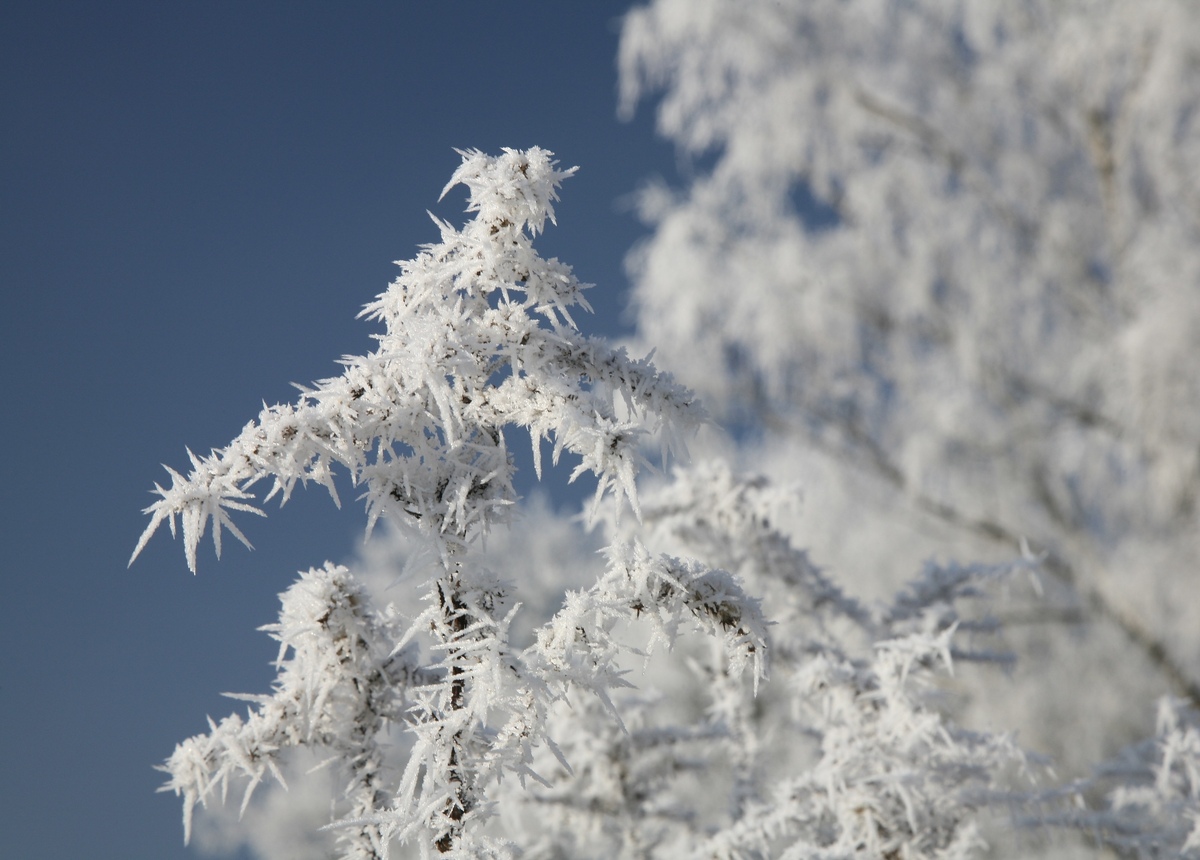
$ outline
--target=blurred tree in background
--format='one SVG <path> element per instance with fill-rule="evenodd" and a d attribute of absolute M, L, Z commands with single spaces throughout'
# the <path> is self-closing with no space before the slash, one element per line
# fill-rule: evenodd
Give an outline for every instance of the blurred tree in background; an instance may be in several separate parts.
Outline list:
<path fill-rule="evenodd" d="M 845 576 L 897 576 L 929 553 L 989 558 L 1014 552 L 1023 539 L 1044 559 L 1048 597 L 1035 606 L 1010 609 L 1041 656 L 1021 671 L 1041 677 L 1041 693 L 1019 703 L 1023 739 L 1080 763 L 1112 748 L 1147 717 L 1146 693 L 1168 691 L 1200 705 L 1200 601 L 1195 599 L 1200 540 L 1200 364 L 1200 21 L 1192 4 L 1180 2 L 924 2 L 920 0 L 761 2 L 659 0 L 627 16 L 619 59 L 624 111 L 655 94 L 659 127 L 694 168 L 683 188 L 654 185 L 641 192 L 641 211 L 655 232 L 630 258 L 639 336 L 735 430 L 742 456 L 757 470 L 799 479 L 810 502 L 796 526 L 800 541 Z M 1064 715 L 1082 699 L 1094 721 Z"/>

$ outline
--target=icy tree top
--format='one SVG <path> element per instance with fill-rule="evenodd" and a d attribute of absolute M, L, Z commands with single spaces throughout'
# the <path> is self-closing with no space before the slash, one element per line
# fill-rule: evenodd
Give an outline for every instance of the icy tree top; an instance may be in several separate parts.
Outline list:
<path fill-rule="evenodd" d="M 478 212 L 477 221 L 490 226 L 510 226 L 518 232 L 527 226 L 532 235 L 542 232 L 546 218 L 556 225 L 553 203 L 558 200 L 557 189 L 563 179 L 573 176 L 578 167 L 558 171 L 552 152 L 535 147 L 523 152 L 505 148 L 501 157 L 493 158 L 477 150 L 458 150 L 464 161 L 443 190 L 443 195 L 458 184 L 467 185 L 469 192 L 467 212 Z"/>
<path fill-rule="evenodd" d="M 152 517 L 133 554 L 135 558 L 164 520 L 173 530 L 180 517 L 189 569 L 196 570 L 196 549 L 211 519 L 218 557 L 223 527 L 249 545 L 229 516 L 232 510 L 261 513 L 249 488 L 264 477 L 274 479 L 268 495 L 287 500 L 297 482 L 318 481 L 338 500 L 331 467 L 339 463 L 364 491 L 371 526 L 382 514 L 437 539 L 443 553 L 465 545 L 488 528 L 516 498 L 512 483 L 514 469 L 503 433 L 508 425 L 526 428 L 532 437 L 535 468 L 541 473 L 541 440 L 551 438 L 555 463 L 564 450 L 581 458 L 572 478 L 586 471 L 598 476 L 596 505 L 610 488 L 638 510 L 634 480 L 644 435 L 657 435 L 665 453 L 679 447 L 680 434 L 703 417 L 691 394 L 649 364 L 578 333 L 570 308 L 590 310 L 570 266 L 537 255 L 531 240 L 554 215 L 557 186 L 575 170 L 558 170 L 550 152 L 535 148 L 492 156 L 469 150 L 446 188 L 465 183 L 475 218 L 459 230 L 435 218 L 442 239 L 400 265 L 403 273 L 361 314 L 386 325 L 375 352 L 343 358 L 344 374 L 318 382 L 293 404 L 268 406 L 227 446 L 202 457 L 189 453 L 193 470 L 186 477 L 170 468 L 171 486 L 154 489 L 161 498 L 145 510 Z"/>

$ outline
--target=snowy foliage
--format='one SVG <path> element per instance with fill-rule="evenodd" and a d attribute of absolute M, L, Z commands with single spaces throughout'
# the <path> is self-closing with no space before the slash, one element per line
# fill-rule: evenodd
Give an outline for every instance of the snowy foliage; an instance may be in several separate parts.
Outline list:
<path fill-rule="evenodd" d="M 888 598 L 850 593 L 846 579 L 818 566 L 788 531 L 797 491 L 780 481 L 738 474 L 726 460 L 708 459 L 639 487 L 638 472 L 652 443 L 665 461 L 706 418 L 690 392 L 652 364 L 578 333 L 573 316 L 585 290 L 564 263 L 539 257 L 533 247 L 568 172 L 537 148 L 491 156 L 465 151 L 450 184 L 465 183 L 473 219 L 460 229 L 438 220 L 442 241 L 425 247 L 363 315 L 385 324 L 376 352 L 343 359 L 344 375 L 317 383 L 292 405 L 267 407 L 228 446 L 192 460 L 188 476 L 171 469 L 134 556 L 162 524 L 182 528 L 186 564 L 195 572 L 199 542 L 210 527 L 218 554 L 224 529 L 242 539 L 230 512 L 261 512 L 252 488 L 269 477 L 268 499 L 314 480 L 338 499 L 335 469 L 363 490 L 369 527 L 384 517 L 392 559 L 359 576 L 331 563 L 309 571 L 281 595 L 280 622 L 262 628 L 279 641 L 278 679 L 269 695 L 234 695 L 251 706 L 180 744 L 162 768 L 183 802 L 185 840 L 192 835 L 194 812 L 239 791 L 241 809 L 301 778 L 297 764 L 317 760 L 339 787 L 320 826 L 335 834 L 337 857 L 582 858 L 962 858 L 981 855 L 986 827 L 997 820 L 1072 827 L 1123 853 L 1187 858 L 1197 845 L 1200 755 L 1195 718 L 1185 707 L 1164 706 L 1157 739 L 1089 781 L 1044 787 L 1050 772 L 1007 733 L 967 724 L 956 675 L 965 666 L 991 677 L 1013 664 L 994 608 L 997 593 L 1037 587 L 1041 559 L 1026 551 L 1000 565 L 928 561 Z M 517 503 L 507 437 L 528 431 L 539 475 L 543 439 L 599 479 L 587 521 L 601 530 L 608 546 L 594 566 L 546 548 L 548 530 L 510 515 Z M 408 580 L 395 592 L 380 583 L 402 567 Z"/>
<path fill-rule="evenodd" d="M 1041 508 L 1087 530 L 1117 531 L 1190 516 L 1200 428 L 1192 411 L 1171 406 L 1200 392 L 1192 363 L 1175 361 L 1200 337 L 1200 235 L 1194 179 L 1200 171 L 1197 74 L 1200 25 L 1184 2 L 966 2 L 661 0 L 627 17 L 620 54 L 626 110 L 646 91 L 663 90 L 658 126 L 686 152 L 714 159 L 681 194 L 653 187 L 642 200 L 657 233 L 633 259 L 642 331 L 715 408 L 786 412 L 780 418 L 840 426 L 843 444 L 880 452 L 909 480 L 928 490 L 943 470 L 967 471 L 985 449 L 984 463 L 1044 464 L 1047 498 Z M 1117 499 L 1095 498 L 1097 485 L 1123 490 Z"/>
<path fill-rule="evenodd" d="M 976 715 L 1019 723 L 1022 740 L 1066 760 L 1076 775 L 1144 733 L 1153 698 L 1168 693 L 1200 706 L 1200 617 L 1194 564 L 1200 552 L 1200 372 L 1193 356 L 1200 339 L 1200 18 L 1187 0 L 745 0 L 652 0 L 625 16 L 620 57 L 623 110 L 655 97 L 658 127 L 693 168 L 679 189 L 660 182 L 642 191 L 641 211 L 654 233 L 629 258 L 640 339 L 736 431 L 740 459 L 755 471 L 804 482 L 807 513 L 786 519 L 787 529 L 832 568 L 865 579 L 867 591 L 886 592 L 920 558 L 933 554 L 997 559 L 1019 553 L 1024 541 L 1041 561 L 1044 602 L 1007 603 L 995 613 L 1023 624 L 1012 639 L 1041 656 L 1017 664 L 1020 697 L 985 679 L 974 691 Z"/>
<path fill-rule="evenodd" d="M 659 129 L 705 166 L 681 192 L 653 186 L 641 199 L 655 234 L 631 259 L 641 334 L 715 412 L 783 433 L 842 458 L 908 494 L 910 507 L 985 540 L 1029 539 L 1055 555 L 1051 571 L 1106 601 L 1134 634 L 1169 639 L 1170 670 L 1200 690 L 1194 615 L 1153 634 L 1178 599 L 1198 548 L 1196 490 L 1200 480 L 1200 373 L 1191 355 L 1200 339 L 1200 207 L 1195 178 L 1200 175 L 1200 23 L 1191 4 L 1177 0 L 966 2 L 867 0 L 660 0 L 627 16 L 620 50 L 625 109 L 660 90 Z M 1123 585 L 1121 569 L 1150 552 L 1156 561 L 1156 589 Z"/>

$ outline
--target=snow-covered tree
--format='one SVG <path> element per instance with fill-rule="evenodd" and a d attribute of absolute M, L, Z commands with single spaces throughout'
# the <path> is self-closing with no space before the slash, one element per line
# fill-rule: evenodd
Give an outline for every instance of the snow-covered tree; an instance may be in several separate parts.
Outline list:
<path fill-rule="evenodd" d="M 1200 338 L 1200 23 L 1195 4 L 1181 0 L 655 0 L 625 18 L 620 61 L 624 110 L 657 95 L 658 127 L 693 165 L 682 189 L 658 184 L 643 191 L 640 207 L 655 232 L 630 258 L 639 334 L 715 414 L 738 427 L 741 456 L 760 471 L 802 479 L 809 504 L 793 530 L 828 566 L 890 581 L 926 553 L 1003 558 L 1026 540 L 1042 558 L 1048 597 L 1038 607 L 1008 609 L 1037 624 L 1020 634 L 1046 656 L 1023 664 L 1042 684 L 1016 707 L 1006 693 L 987 706 L 1022 714 L 1022 739 L 1079 763 L 1127 742 L 1152 713 L 1153 694 L 1170 693 L 1200 705 L 1200 620 L 1195 568 L 1200 552 L 1200 371 L 1194 357 Z M 1097 725 L 1082 729 L 1079 700 Z"/>
<path fill-rule="evenodd" d="M 1038 562 L 1022 555 L 996 565 L 929 562 L 888 598 L 861 600 L 815 563 L 782 526 L 795 493 L 777 482 L 739 475 L 720 459 L 678 468 L 655 488 L 638 487 L 647 443 L 669 458 L 705 417 L 691 393 L 649 363 L 577 332 L 573 318 L 584 289 L 564 263 L 539 257 L 533 247 L 565 177 L 549 153 L 535 148 L 490 156 L 468 151 L 450 184 L 466 184 L 473 219 L 460 229 L 438 221 L 442 241 L 424 247 L 364 315 L 385 325 L 375 352 L 343 360 L 343 375 L 318 382 L 291 405 L 267 407 L 228 446 L 192 459 L 191 473 L 170 472 L 134 556 L 163 524 L 181 528 L 187 564 L 195 571 L 200 540 L 209 527 L 218 553 L 233 512 L 261 512 L 253 488 L 269 477 L 268 499 L 315 480 L 337 498 L 336 469 L 362 490 L 370 524 L 389 523 L 379 545 L 406 558 L 410 587 L 385 606 L 371 582 L 388 575 L 377 561 L 364 577 L 328 562 L 303 574 L 283 595 L 279 622 L 263 628 L 279 641 L 278 678 L 270 694 L 240 696 L 251 708 L 180 744 L 163 767 L 184 804 L 185 836 L 195 812 L 236 789 L 245 810 L 257 793 L 297 779 L 295 763 L 324 762 L 343 787 L 327 819 L 340 858 L 419 856 L 952 858 L 978 855 L 987 822 L 999 815 L 1080 826 L 1072 804 L 1096 785 L 1036 786 L 1045 770 L 1006 734 L 961 724 L 955 717 L 953 675 L 972 666 L 986 673 L 1011 662 L 987 597 L 996 590 L 1025 588 Z M 1114 844 L 1181 857 L 1197 839 L 1183 820 L 1197 811 L 1195 720 L 1184 708 L 1162 717 L 1156 769 L 1123 781 L 1086 824 Z M 508 437 L 528 432 L 539 473 L 543 439 L 599 479 L 590 514 L 609 542 L 602 558 L 583 566 L 574 553 L 545 551 L 553 532 L 518 517 Z"/>

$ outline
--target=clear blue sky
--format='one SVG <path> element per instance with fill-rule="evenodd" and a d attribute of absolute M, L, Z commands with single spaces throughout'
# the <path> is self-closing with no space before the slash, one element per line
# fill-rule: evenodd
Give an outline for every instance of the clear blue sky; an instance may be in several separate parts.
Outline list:
<path fill-rule="evenodd" d="M 178 800 L 155 792 L 162 775 L 151 769 L 182 739 L 238 707 L 219 692 L 266 690 L 274 644 L 254 628 L 275 619 L 277 595 L 301 568 L 350 556 L 362 533 L 362 508 L 335 509 L 321 491 L 309 491 L 264 521 L 245 522 L 255 553 L 232 544 L 219 564 L 206 546 L 196 578 L 186 571 L 181 546 L 160 533 L 131 570 L 125 568 L 162 462 L 185 467 L 184 445 L 200 451 L 226 443 L 265 401 L 292 400 L 290 385 L 334 374 L 337 357 L 369 348 L 370 325 L 353 319 L 419 245 L 438 238 L 424 210 L 461 221 L 462 194 L 436 199 L 458 160 L 453 147 L 545 146 L 582 170 L 564 186 L 558 222 L 539 245 L 600 286 L 589 295 L 598 312 L 585 326 L 600 333 L 617 333 L 625 286 L 621 259 L 644 230 L 617 202 L 644 179 L 675 167 L 672 152 L 654 137 L 646 110 L 628 125 L 615 119 L 617 21 L 627 3 L 337 2 L 41 2 L 10 0 L 0 12 L 0 188 L 4 469 L 0 654 L 0 858 L 170 859 L 195 856 L 182 847 Z"/>

